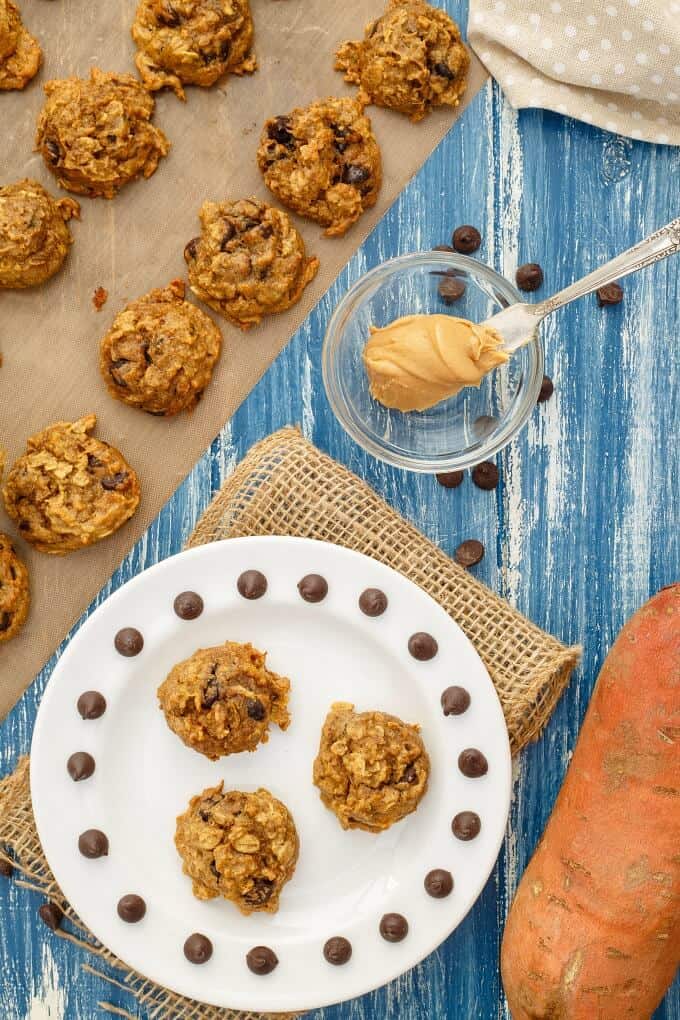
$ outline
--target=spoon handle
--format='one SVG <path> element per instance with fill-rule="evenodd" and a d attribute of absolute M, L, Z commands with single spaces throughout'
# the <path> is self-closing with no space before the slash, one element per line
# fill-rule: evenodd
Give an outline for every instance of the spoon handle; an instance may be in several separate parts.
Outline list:
<path fill-rule="evenodd" d="M 533 306 L 537 318 L 541 318 L 566 304 L 624 276 L 650 265 L 672 254 L 680 252 L 680 218 L 676 218 L 668 224 L 597 269 L 544 301 Z"/>

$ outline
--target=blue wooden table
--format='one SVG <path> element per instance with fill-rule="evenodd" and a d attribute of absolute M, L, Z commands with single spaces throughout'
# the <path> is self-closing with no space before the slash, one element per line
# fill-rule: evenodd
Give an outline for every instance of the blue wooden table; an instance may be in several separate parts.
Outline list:
<path fill-rule="evenodd" d="M 325 324 L 340 295 L 367 268 L 398 253 L 448 242 L 453 225 L 475 223 L 485 236 L 479 257 L 511 276 L 518 262 L 541 261 L 549 288 L 561 287 L 680 213 L 680 150 L 633 143 L 549 113 L 514 114 L 493 84 L 485 88 L 208 451 L 101 594 L 100 600 L 138 571 L 179 550 L 214 491 L 253 442 L 286 423 L 300 422 L 307 437 L 358 473 L 448 553 L 465 537 L 481 538 L 488 550 L 477 575 L 538 623 L 567 642 L 585 644 L 584 661 L 540 742 L 525 751 L 516 764 L 513 803 L 507 838 L 492 878 L 470 915 L 439 951 L 394 984 L 363 999 L 314 1013 L 313 1020 L 497 1020 L 505 1015 L 498 968 L 500 937 L 509 900 L 547 818 L 562 779 L 599 666 L 619 627 L 650 594 L 680 576 L 680 378 L 677 338 L 680 333 L 680 260 L 668 261 L 625 283 L 626 299 L 620 307 L 599 310 L 591 298 L 559 314 L 544 333 L 548 373 L 555 379 L 555 397 L 537 410 L 524 432 L 499 458 L 502 480 L 496 492 L 484 493 L 467 481 L 457 491 L 444 490 L 431 478 L 388 469 L 363 454 L 336 425 L 323 394 L 318 358 Z M 91 1020 L 106 1016 L 96 1003 L 103 998 L 136 1015 L 139 1010 L 129 995 L 80 970 L 85 954 L 53 937 L 36 918 L 38 898 L 0 880 L 0 1020 Z M 51 662 L 0 729 L 0 774 L 28 749 L 37 705 L 55 661 Z M 655 1020 L 680 1020 L 680 982 L 675 984 Z"/>

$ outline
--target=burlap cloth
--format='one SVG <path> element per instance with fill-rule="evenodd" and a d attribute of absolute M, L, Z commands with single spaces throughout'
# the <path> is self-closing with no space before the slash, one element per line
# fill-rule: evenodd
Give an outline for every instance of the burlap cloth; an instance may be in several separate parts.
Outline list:
<path fill-rule="evenodd" d="M 296 428 L 285 428 L 255 445 L 229 478 L 201 518 L 187 544 L 191 547 L 222 539 L 252 535 L 290 535 L 327 541 L 360 551 L 402 572 L 439 602 L 470 638 L 489 671 L 504 710 L 513 753 L 540 734 L 579 657 L 579 648 L 567 647 L 537 627 L 461 568 L 395 512 L 360 479 L 306 441 Z M 21 875 L 19 883 L 44 893 L 65 910 L 69 928 L 59 934 L 85 947 L 120 974 L 120 979 L 96 969 L 103 978 L 130 991 L 153 1020 L 257 1020 L 254 1014 L 217 1009 L 188 1000 L 150 982 L 118 960 L 87 931 L 63 897 L 43 855 L 33 819 L 28 778 L 28 757 L 22 758 L 15 772 L 0 782 L 0 857 L 3 850 Z M 102 1006 L 121 1016 L 129 1015 L 103 1002 Z"/>
<path fill-rule="evenodd" d="M 324 96 L 356 94 L 333 68 L 335 48 L 344 40 L 361 37 L 366 20 L 384 5 L 382 0 L 370 4 L 252 0 L 258 70 L 253 76 L 229 77 L 210 89 L 188 88 L 186 104 L 167 92 L 157 97 L 155 121 L 172 142 L 172 149 L 151 179 L 130 184 L 112 201 L 82 198 L 82 222 L 71 224 L 74 242 L 63 270 L 39 289 L 0 292 L 0 446 L 7 450 L 9 464 L 24 451 L 27 437 L 55 421 L 97 413 L 97 435 L 120 449 L 141 477 L 142 503 L 133 520 L 105 542 L 62 559 L 36 553 L 23 544 L 0 505 L 0 528 L 16 537 L 32 576 L 32 613 L 22 633 L 0 650 L 0 719 L 5 715 L 265 370 L 483 83 L 487 75 L 474 59 L 462 108 L 441 108 L 417 126 L 397 114 L 371 107 L 370 114 L 383 156 L 384 178 L 378 201 L 343 238 L 323 238 L 320 226 L 295 218 L 309 251 L 320 258 L 320 271 L 297 305 L 244 334 L 220 318 L 226 344 L 212 380 L 195 412 L 170 420 L 152 417 L 111 399 L 99 375 L 97 360 L 98 342 L 124 303 L 185 273 L 183 247 L 199 231 L 198 211 L 203 201 L 250 196 L 271 197 L 263 184 L 254 159 L 264 119 Z M 108 0 L 104 2 L 20 0 L 26 26 L 44 46 L 45 66 L 25 91 L 0 93 L 0 183 L 33 176 L 55 194 L 56 183 L 33 148 L 36 119 L 44 101 L 42 86 L 47 79 L 86 74 L 93 63 L 105 70 L 134 71 L 134 48 L 129 32 L 138 0 Z M 91 295 L 98 285 L 109 290 L 109 300 L 100 313 L 93 308 Z M 434 0 L 456 17 L 460 12 L 460 0 Z M 451 230 L 442 213 L 442 230 Z"/>
<path fill-rule="evenodd" d="M 591 123 L 610 131 L 651 142 L 680 145 L 680 0 L 600 0 L 588 3 L 578 0 L 471 0 L 468 33 L 471 44 L 516 108 L 542 107 Z"/>

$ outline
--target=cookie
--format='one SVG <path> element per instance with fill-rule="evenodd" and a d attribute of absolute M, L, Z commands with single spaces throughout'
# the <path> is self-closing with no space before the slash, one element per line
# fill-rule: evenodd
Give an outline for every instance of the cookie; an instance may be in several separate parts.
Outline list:
<path fill-rule="evenodd" d="M 44 88 L 48 98 L 38 118 L 36 147 L 41 153 L 48 169 L 66 190 L 91 197 L 113 198 L 125 184 L 140 177 L 148 178 L 154 173 L 161 158 L 169 152 L 170 144 L 165 135 L 151 123 L 155 102 L 134 76 L 103 71 L 91 68 L 89 80 L 74 77 L 46 82 Z"/>
<path fill-rule="evenodd" d="M 222 339 L 221 332 L 211 318 L 198 308 L 184 300 L 185 287 L 183 281 L 175 280 L 165 288 L 154 290 L 127 305 L 116 317 L 110 329 L 101 341 L 99 362 L 100 372 L 111 395 L 122 402 L 154 415 L 169 416 L 184 410 L 193 410 L 209 381 L 221 349 Z"/>
<path fill-rule="evenodd" d="M 281 202 L 299 214 L 320 223 L 328 236 L 342 236 L 365 210 L 375 205 L 382 178 L 380 150 L 372 131 L 370 119 L 363 112 L 364 104 L 356 99 L 331 97 L 294 110 L 290 114 L 269 119 L 265 124 L 257 156 L 265 184 Z"/>
<path fill-rule="evenodd" d="M 42 51 L 37 41 L 24 27 L 19 10 L 12 0 L 0 0 L 0 91 L 22 90 L 36 74 L 42 64 Z"/>
<path fill-rule="evenodd" d="M 96 425 L 96 416 L 91 414 L 75 422 L 58 422 L 29 438 L 26 453 L 17 460 L 9 472 L 3 492 L 7 513 L 16 523 L 23 538 L 41 552 L 61 555 L 94 544 L 117 530 L 134 514 L 140 499 L 140 488 L 137 475 L 117 449 L 89 435 Z"/>
<path fill-rule="evenodd" d="M 186 745 L 213 760 L 237 752 L 255 750 L 259 744 L 267 741 L 270 721 L 285 730 L 290 722 L 287 706 L 290 683 L 288 679 L 268 670 L 265 665 L 266 655 L 250 645 L 227 641 L 223 645 L 197 650 L 192 656 L 176 665 L 158 689 L 158 699 L 168 725 Z"/>
<path fill-rule="evenodd" d="M 256 60 L 250 52 L 253 40 L 253 24 L 248 0 L 140 0 L 132 28 L 132 36 L 139 50 L 136 59 L 136 64 L 145 87 L 151 92 L 170 87 L 180 99 L 185 99 L 184 83 L 208 87 L 227 73 L 241 75 L 256 70 Z"/>
<path fill-rule="evenodd" d="M 26 179 L 0 188 L 0 289 L 19 289 L 39 285 L 54 275 L 61 268 L 73 240 L 66 222 L 71 218 L 80 216 L 80 205 L 73 199 L 67 198 L 56 200 L 35 180 Z"/>
<path fill-rule="evenodd" d="M 29 577 L 27 568 L 16 552 L 9 536 L 0 531 L 0 643 L 10 640 L 22 629 L 28 615 L 30 603 Z"/>
<path fill-rule="evenodd" d="M 313 781 L 319 789 L 323 803 L 336 815 L 343 829 L 357 828 L 374 833 L 382 832 L 415 810 L 427 790 L 430 768 L 430 762 L 417 726 L 405 723 L 396 717 L 379 711 L 356 713 L 352 704 L 336 703 L 331 707 L 323 726 L 318 754 L 313 767 Z"/>
<path fill-rule="evenodd" d="M 318 258 L 306 256 L 304 241 L 286 213 L 254 198 L 249 200 L 203 204 L 200 213 L 202 235 L 187 243 L 184 254 L 188 266 L 190 286 L 195 295 L 244 330 L 258 324 L 265 315 L 286 310 L 298 301 L 305 287 L 316 274 L 319 265 Z"/>
<path fill-rule="evenodd" d="M 232 790 L 224 791 L 222 782 L 191 799 L 187 811 L 177 818 L 175 844 L 183 862 L 183 872 L 192 879 L 193 894 L 200 900 L 209 900 L 220 895 L 234 903 L 244 915 L 258 911 L 274 913 L 278 910 L 280 891 L 294 873 L 299 851 L 299 841 L 293 818 L 285 805 L 264 788 L 248 793 Z"/>
<path fill-rule="evenodd" d="M 367 25 L 364 40 L 345 42 L 336 53 L 336 68 L 345 72 L 345 80 L 360 85 L 362 98 L 366 101 L 404 113 L 414 122 L 423 119 L 434 107 L 442 105 L 457 106 L 466 88 L 470 58 L 457 26 L 445 11 L 420 0 L 390 0 L 386 11 L 381 17 Z"/>

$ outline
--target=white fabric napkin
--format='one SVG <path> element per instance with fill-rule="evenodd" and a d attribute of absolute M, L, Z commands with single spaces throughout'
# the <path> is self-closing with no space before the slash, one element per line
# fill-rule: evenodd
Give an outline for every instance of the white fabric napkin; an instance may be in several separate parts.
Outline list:
<path fill-rule="evenodd" d="M 664 144 L 680 145 L 680 0 L 477 0 L 471 0 L 468 36 L 471 45 L 516 108 L 538 107 L 549 109 L 637 139 Z"/>

